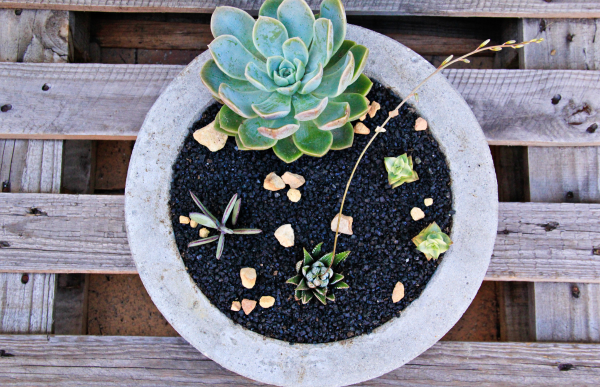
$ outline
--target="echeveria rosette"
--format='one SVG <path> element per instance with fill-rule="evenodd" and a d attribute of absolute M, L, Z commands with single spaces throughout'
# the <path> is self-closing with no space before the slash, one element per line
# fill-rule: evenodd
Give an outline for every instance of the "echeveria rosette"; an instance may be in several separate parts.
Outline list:
<path fill-rule="evenodd" d="M 311 254 L 304 249 L 303 250 L 304 258 L 296 263 L 296 267 L 297 275 L 287 280 L 287 283 L 292 284 L 296 286 L 295 293 L 296 300 L 301 300 L 303 304 L 308 303 L 313 297 L 318 299 L 322 304 L 326 305 L 327 300 L 335 301 L 335 296 L 332 289 L 345 289 L 349 287 L 347 283 L 343 282 L 344 276 L 335 272 L 337 266 L 348 257 L 350 251 L 343 252 L 336 254 L 334 258 L 331 252 L 324 255 L 317 260 L 313 257 L 320 255 L 323 243 L 319 243 L 313 250 Z"/>
<path fill-rule="evenodd" d="M 428 260 L 432 259 L 437 260 L 439 255 L 447 251 L 453 243 L 447 234 L 443 233 L 438 224 L 434 222 L 420 232 L 417 236 L 412 239 L 413 243 L 417 246 L 417 250 L 423 252 Z"/>
<path fill-rule="evenodd" d="M 368 109 L 367 95 L 373 83 L 362 73 L 368 56 L 368 48 L 345 39 L 346 17 L 341 0 L 324 0 L 317 19 L 304 0 L 266 0 L 259 11 L 259 17 L 257 21 L 244 11 L 231 7 L 217 7 L 211 19 L 211 30 L 215 39 L 209 46 L 212 57 L 204 66 L 201 72 L 202 81 L 217 100 L 225 104 L 215 119 L 215 129 L 235 138 L 239 148 L 243 150 L 262 150 L 272 148 L 278 157 L 287 162 L 293 162 L 303 154 L 321 157 L 331 149 L 338 150 L 352 146 L 354 133 L 350 122 L 365 114 Z"/>
<path fill-rule="evenodd" d="M 388 183 L 394 188 L 395 188 L 405 183 L 413 182 L 419 179 L 416 171 L 414 171 L 413 166 L 412 156 L 408 156 L 406 153 L 397 157 L 388 157 L 384 158 L 384 164 L 388 174 Z"/>

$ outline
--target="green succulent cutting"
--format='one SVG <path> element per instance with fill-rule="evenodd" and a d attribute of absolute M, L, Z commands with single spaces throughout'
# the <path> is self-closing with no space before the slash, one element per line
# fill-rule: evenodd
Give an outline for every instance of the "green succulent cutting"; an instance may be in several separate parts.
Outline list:
<path fill-rule="evenodd" d="M 413 182 L 419 179 L 416 171 L 414 171 L 413 166 L 412 156 L 408 156 L 406 153 L 397 157 L 388 157 L 384 158 L 385 167 L 388 173 L 388 181 L 392 188 L 395 188 L 405 183 Z"/>
<path fill-rule="evenodd" d="M 344 276 L 334 271 L 337 266 L 348 257 L 351 251 L 348 251 L 336 254 L 334 259 L 332 252 L 325 254 L 319 259 L 312 258 L 321 254 L 321 250 L 323 243 L 319 243 L 310 254 L 303 248 L 304 258 L 296 263 L 296 267 L 297 275 L 287 280 L 286 283 L 296 285 L 295 294 L 296 300 L 301 300 L 303 304 L 308 303 L 313 297 L 317 298 L 320 302 L 326 305 L 327 300 L 336 301 L 332 289 L 344 289 L 349 287 L 347 283 L 343 282 Z"/>
<path fill-rule="evenodd" d="M 215 129 L 230 136 L 235 136 L 238 148 L 245 150 L 263 150 L 272 148 L 278 157 L 289 164 L 305 154 L 321 158 L 331 149 L 338 150 L 352 146 L 354 134 L 351 122 L 364 115 L 368 109 L 367 95 L 373 83 L 362 72 L 366 64 L 369 51 L 366 47 L 345 39 L 347 23 L 344 8 L 340 0 L 324 0 L 316 18 L 304 0 L 266 0 L 260 8 L 258 21 L 242 10 L 231 7 L 217 7 L 211 19 L 211 30 L 215 39 L 209 46 L 212 57 L 204 66 L 201 72 L 202 81 L 216 99 L 224 104 L 215 120 Z"/>
<path fill-rule="evenodd" d="M 453 243 L 447 234 L 443 233 L 437 223 L 435 221 L 417 235 L 417 236 L 412 239 L 413 243 L 417 246 L 417 250 L 423 252 L 428 260 L 432 259 L 437 260 L 440 254 L 446 252 Z"/>

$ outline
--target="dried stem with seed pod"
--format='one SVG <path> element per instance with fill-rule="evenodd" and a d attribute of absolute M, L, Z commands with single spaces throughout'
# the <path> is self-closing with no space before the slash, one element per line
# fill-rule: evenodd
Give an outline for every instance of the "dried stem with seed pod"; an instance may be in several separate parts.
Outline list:
<path fill-rule="evenodd" d="M 470 63 L 468 57 L 484 51 L 500 51 L 504 48 L 512 48 L 514 49 L 521 48 L 530 43 L 539 43 L 543 41 L 543 37 L 524 42 L 518 43 L 512 40 L 508 41 L 501 45 L 491 46 L 486 46 L 490 41 L 489 39 L 485 41 L 475 50 L 455 59 L 452 54 L 447 58 L 442 63 L 435 71 L 416 86 L 401 102 L 394 110 L 390 112 L 387 118 L 382 125 L 377 127 L 374 134 L 364 148 L 355 164 L 346 186 L 339 211 L 333 250 L 333 256 L 335 256 L 339 233 L 340 222 L 345 202 L 350 185 L 360 162 L 367 150 L 379 134 L 387 131 L 383 128 L 391 119 L 399 114 L 399 110 L 411 97 L 415 97 L 416 102 L 418 102 L 417 90 L 439 72 L 448 67 L 458 62 Z"/>

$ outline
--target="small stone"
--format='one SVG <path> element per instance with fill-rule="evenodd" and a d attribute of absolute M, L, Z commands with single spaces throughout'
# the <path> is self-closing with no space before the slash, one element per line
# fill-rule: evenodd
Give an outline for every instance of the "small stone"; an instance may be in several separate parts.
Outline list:
<path fill-rule="evenodd" d="M 241 303 L 238 301 L 233 301 L 231 306 L 231 310 L 236 312 L 241 310 Z"/>
<path fill-rule="evenodd" d="M 227 141 L 228 136 L 225 134 L 216 131 L 214 127 L 214 121 L 209 124 L 201 129 L 194 132 L 193 137 L 196 141 L 202 145 L 206 146 L 211 152 L 215 152 L 221 150 L 225 145 Z"/>
<path fill-rule="evenodd" d="M 270 172 L 272 173 L 268 174 L 264 181 L 263 187 L 268 190 L 273 191 L 277 191 L 285 188 L 285 184 L 281 177 L 280 177 L 274 172 Z"/>
<path fill-rule="evenodd" d="M 353 235 L 352 227 L 353 219 L 351 216 L 342 215 L 339 226 L 339 233 L 349 235 Z M 334 218 L 331 223 L 331 231 L 336 232 L 338 221 L 339 214 L 337 214 Z"/>
<path fill-rule="evenodd" d="M 282 177 L 283 182 L 291 187 L 290 188 L 296 189 L 300 187 L 305 184 L 305 180 L 303 176 L 289 172 L 285 172 Z"/>
<path fill-rule="evenodd" d="M 414 207 L 410 212 L 411 216 L 413 219 L 413 220 L 417 221 L 424 218 L 425 216 L 424 212 L 419 208 L 418 207 Z"/>
<path fill-rule="evenodd" d="M 287 195 L 290 201 L 294 202 L 298 202 L 301 198 L 301 193 L 299 190 L 291 188 L 287 193 Z"/>
<path fill-rule="evenodd" d="M 354 133 L 367 135 L 370 133 L 370 129 L 365 125 L 362 122 L 358 122 L 354 127 Z"/>
<path fill-rule="evenodd" d="M 285 224 L 278 228 L 275 232 L 275 236 L 279 242 L 283 247 L 290 247 L 294 246 L 294 231 L 291 224 Z"/>
<path fill-rule="evenodd" d="M 186 216 L 180 216 L 179 219 L 180 224 L 190 224 L 190 218 Z"/>
<path fill-rule="evenodd" d="M 424 202 L 425 206 L 431 206 L 433 203 L 433 199 L 431 198 L 428 198 L 424 199 Z"/>
<path fill-rule="evenodd" d="M 271 296 L 262 296 L 259 301 L 260 306 L 263 308 L 269 308 L 273 306 L 275 302 L 275 298 Z"/>
<path fill-rule="evenodd" d="M 377 126 L 375 130 L 376 133 L 379 133 L 386 132 L 386 129 L 380 126 Z"/>
<path fill-rule="evenodd" d="M 242 281 L 242 285 L 246 288 L 251 289 L 255 286 L 257 276 L 256 271 L 254 268 L 250 268 L 246 267 L 247 268 L 242 268 L 240 271 L 240 276 Z"/>
<path fill-rule="evenodd" d="M 192 220 L 190 220 L 189 225 L 190 223 L 190 227 L 195 228 L 199 225 L 198 224 L 196 221 Z"/>
<path fill-rule="evenodd" d="M 395 304 L 396 303 L 403 299 L 405 294 L 405 290 L 404 286 L 401 282 L 397 282 L 394 288 L 392 296 L 392 300 Z"/>
<path fill-rule="evenodd" d="M 374 101 L 372 102 L 371 103 L 369 107 L 368 114 L 369 115 L 371 119 L 372 118 L 376 115 L 378 111 L 381 107 L 379 103 L 375 101 Z"/>
<path fill-rule="evenodd" d="M 399 111 L 397 110 L 393 110 L 389 112 L 389 117 L 392 118 L 393 118 L 399 115 Z"/>
<path fill-rule="evenodd" d="M 552 49 L 554 50 L 551 50 L 550 54 L 553 56 L 556 55 L 557 52 L 556 49 Z"/>
<path fill-rule="evenodd" d="M 256 306 L 257 302 L 253 300 L 243 299 L 241 303 L 241 306 L 245 314 L 248 315 L 253 311 Z"/>
<path fill-rule="evenodd" d="M 210 232 L 207 228 L 203 228 L 199 230 L 199 235 L 201 238 L 205 238 L 209 236 Z"/>
<path fill-rule="evenodd" d="M 428 125 L 427 121 L 421 117 L 418 117 L 415 123 L 415 131 L 422 131 L 427 129 Z"/>

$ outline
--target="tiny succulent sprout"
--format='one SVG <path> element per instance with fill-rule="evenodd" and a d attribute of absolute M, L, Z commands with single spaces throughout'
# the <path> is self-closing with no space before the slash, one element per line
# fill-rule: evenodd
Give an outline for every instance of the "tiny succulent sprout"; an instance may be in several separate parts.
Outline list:
<path fill-rule="evenodd" d="M 260 8 L 257 20 L 242 10 L 226 6 L 216 8 L 211 19 L 211 31 L 215 39 L 208 45 L 212 58 L 208 60 L 201 71 L 201 80 L 215 98 L 224 104 L 215 120 L 215 130 L 234 137 L 239 147 L 250 150 L 263 150 L 272 148 L 275 154 L 286 163 L 292 163 L 304 154 L 317 157 L 323 156 L 330 150 L 340 150 L 353 146 L 354 132 L 350 122 L 364 115 L 368 109 L 367 95 L 373 84 L 363 73 L 369 52 L 367 47 L 345 39 L 347 24 L 345 11 L 341 0 L 323 0 L 317 19 L 305 0 L 266 0 Z"/>
<path fill-rule="evenodd" d="M 189 216 L 195 222 L 209 228 L 216 229 L 220 234 L 200 239 L 189 243 L 187 247 L 194 247 L 218 241 L 217 247 L 216 258 L 220 260 L 224 247 L 224 239 L 226 234 L 248 235 L 262 233 L 261 229 L 231 229 L 226 226 L 227 221 L 231 218 L 231 223 L 234 227 L 237 222 L 239 215 L 241 203 L 241 198 L 236 194 L 232 197 L 226 208 L 220 221 L 214 216 L 208 210 L 197 197 L 194 193 L 190 191 L 190 195 L 197 206 L 201 209 L 202 213 L 190 213 Z"/>
<path fill-rule="evenodd" d="M 413 182 L 419 179 L 416 171 L 414 171 L 413 166 L 412 156 L 408 156 L 406 153 L 397 157 L 385 157 L 384 162 L 388 175 L 388 181 L 392 188 L 395 188 L 405 183 Z"/>
<path fill-rule="evenodd" d="M 415 237 L 411 240 L 416 244 L 418 250 L 425 254 L 428 261 L 432 259 L 437 260 L 439 255 L 447 251 L 452 243 L 452 242 L 448 235 L 442 232 L 439 226 L 434 222 L 423 230 Z"/>
<path fill-rule="evenodd" d="M 323 243 L 319 243 L 310 254 L 306 249 L 303 249 L 304 258 L 296 263 L 296 267 L 297 275 L 287 280 L 287 283 L 292 284 L 296 286 L 295 293 L 296 300 L 301 300 L 304 305 L 310 302 L 313 297 L 318 299 L 322 304 L 326 305 L 327 300 L 331 301 L 335 301 L 334 289 L 345 289 L 349 287 L 347 283 L 343 282 L 344 276 L 335 272 L 337 266 L 348 257 L 350 251 L 338 253 L 334 257 L 332 252 L 323 255 L 318 259 L 313 258 L 321 255 L 321 250 Z"/>

